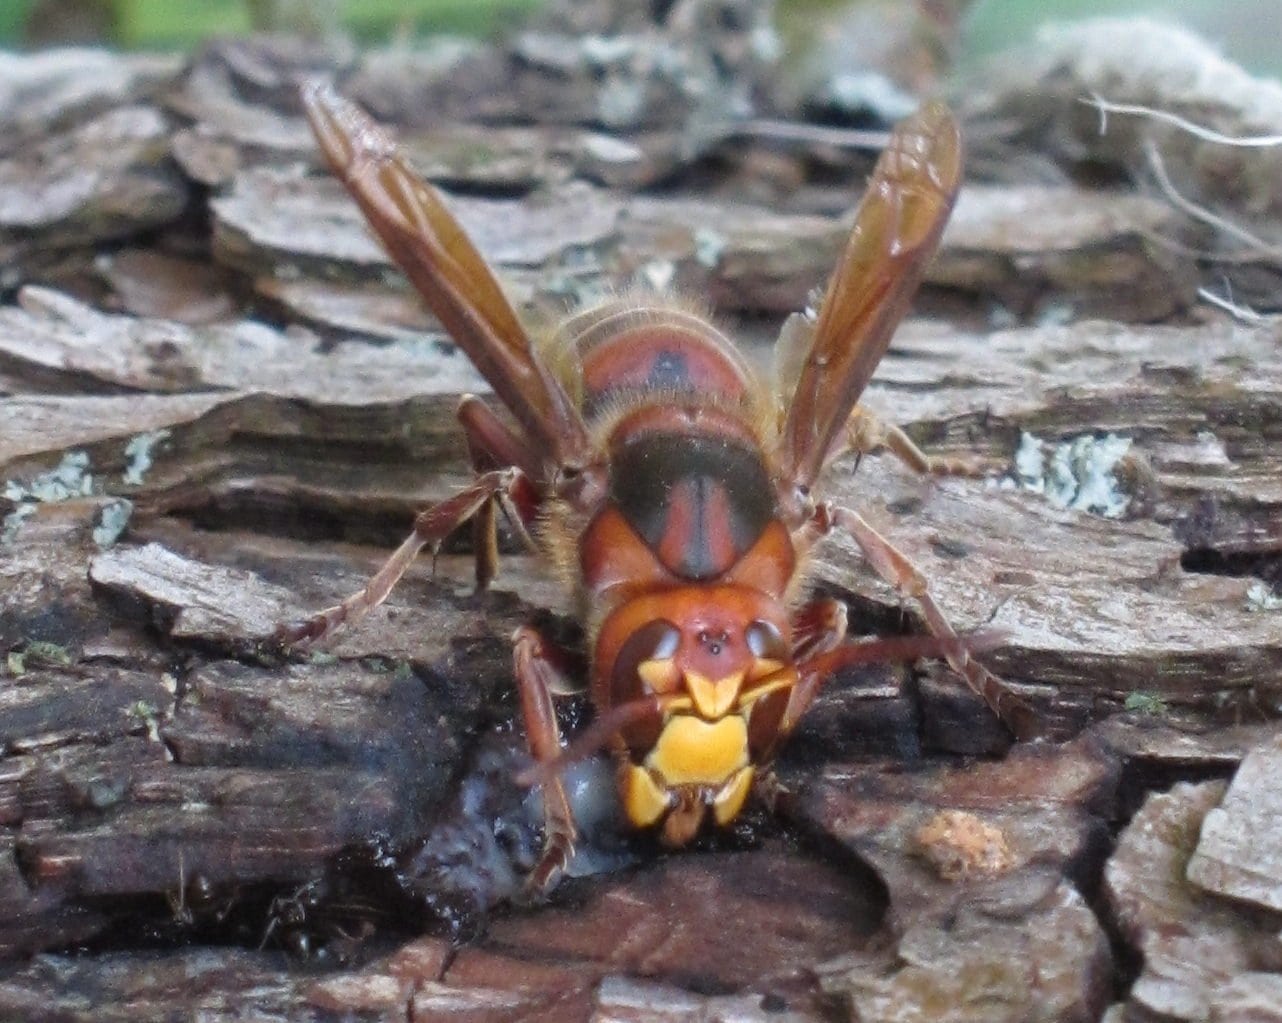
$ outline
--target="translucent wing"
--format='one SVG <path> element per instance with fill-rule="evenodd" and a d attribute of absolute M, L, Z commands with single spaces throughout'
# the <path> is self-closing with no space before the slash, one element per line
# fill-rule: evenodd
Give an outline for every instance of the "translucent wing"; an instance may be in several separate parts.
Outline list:
<path fill-rule="evenodd" d="M 854 228 L 829 284 L 812 331 L 813 340 L 803 359 L 792 353 L 780 368 L 786 380 L 795 373 L 796 388 L 790 399 L 783 395 L 787 412 L 782 431 L 780 457 L 784 480 L 809 488 L 822 469 L 827 454 L 883 356 L 937 246 L 959 187 L 961 174 L 961 144 L 958 128 L 946 106 L 931 102 L 898 126 L 878 162 L 857 212 Z M 790 338 L 793 345 L 806 339 L 803 332 Z"/>
<path fill-rule="evenodd" d="M 554 465 L 580 465 L 587 456 L 590 444 L 582 419 L 560 384 L 535 354 L 531 341 L 489 267 L 434 188 L 420 179 L 398 152 L 390 136 L 357 107 L 337 94 L 329 85 L 317 82 L 304 85 L 302 95 L 307 115 L 328 162 L 342 180 L 393 260 L 401 267 L 430 308 L 526 431 L 532 447 L 547 454 Z"/>

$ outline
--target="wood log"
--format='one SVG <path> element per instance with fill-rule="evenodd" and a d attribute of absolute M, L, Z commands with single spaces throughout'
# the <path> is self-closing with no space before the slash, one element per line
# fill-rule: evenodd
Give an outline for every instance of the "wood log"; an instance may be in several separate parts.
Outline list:
<path fill-rule="evenodd" d="M 620 832 L 611 800 L 581 807 L 586 836 L 569 876 L 543 905 L 521 904 L 519 879 L 538 849 L 539 806 L 513 779 L 524 756 L 510 666 L 512 630 L 534 620 L 581 652 L 581 627 L 560 583 L 505 532 L 502 574 L 489 594 L 472 593 L 468 536 L 413 567 L 385 604 L 316 653 L 279 649 L 272 629 L 355 591 L 407 531 L 413 513 L 469 478 L 454 405 L 486 385 L 407 290 L 313 150 L 294 91 L 299 76 L 325 72 L 405 133 L 410 162 L 439 185 L 532 324 L 629 283 L 674 288 L 707 304 L 757 364 L 768 365 L 776 327 L 829 273 L 868 162 L 799 121 L 790 147 L 706 118 L 772 86 L 746 45 L 765 5 L 748 1 L 714 33 L 699 28 L 711 4 L 685 3 L 657 28 L 569 5 L 536 32 L 449 52 L 361 53 L 348 43 L 262 37 L 211 44 L 191 58 L 0 56 L 0 136 L 0 1007 L 0 1018 L 83 1020 L 156 1018 L 690 1020 L 926 1019 L 1098 1019 L 1129 1019 L 1276 1018 L 1278 905 L 1272 778 L 1282 666 L 1282 370 L 1276 321 L 1240 322 L 1195 302 L 1214 272 L 1196 256 L 1208 233 L 1158 196 L 1078 184 L 1062 151 L 1059 178 L 968 180 L 921 297 L 865 398 L 932 453 L 977 455 L 985 477 L 921 481 L 879 456 L 836 466 L 827 496 L 858 509 L 923 568 L 957 626 L 1000 630 L 984 660 L 1036 708 L 1040 741 L 1018 745 L 943 665 L 879 665 L 832 680 L 780 762 L 778 804 L 676 856 Z M 815 585 L 848 604 L 855 633 L 913 630 L 921 624 L 840 537 L 818 552 Z M 575 792 L 609 791 L 608 766 L 573 775 Z M 591 711 L 574 697 L 558 709 L 572 734 Z M 993 168 L 994 135 L 979 135 L 977 168 Z M 565 28 L 592 14 L 595 38 Z M 1070 103 L 1046 80 L 1042 100 Z"/>

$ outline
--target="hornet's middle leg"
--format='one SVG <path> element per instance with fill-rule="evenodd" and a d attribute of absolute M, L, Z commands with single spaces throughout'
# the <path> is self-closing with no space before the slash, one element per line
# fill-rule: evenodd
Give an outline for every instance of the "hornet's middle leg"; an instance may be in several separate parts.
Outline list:
<path fill-rule="evenodd" d="M 459 493 L 424 510 L 416 516 L 412 532 L 369 580 L 363 589 L 302 622 L 278 625 L 274 638 L 283 643 L 315 642 L 329 635 L 343 623 L 359 619 L 384 601 L 424 547 L 436 547 L 457 528 L 472 518 L 490 502 L 519 490 L 525 477 L 518 468 L 486 472 Z"/>
<path fill-rule="evenodd" d="M 418 513 L 412 532 L 359 592 L 301 622 L 280 624 L 274 633 L 277 641 L 288 644 L 318 642 L 346 622 L 357 620 L 384 601 L 425 546 L 434 550 L 455 530 L 470 520 L 474 523 L 477 586 L 483 590 L 496 575 L 498 561 L 496 515 L 501 506 L 528 544 L 533 544 L 528 530 L 537 513 L 540 497 L 536 483 L 542 470 L 539 461 L 487 406 L 469 394 L 461 400 L 458 413 L 476 476 L 473 483 L 455 495 Z"/>
<path fill-rule="evenodd" d="M 921 609 L 930 633 L 938 639 L 946 641 L 943 651 L 950 667 L 964 678 L 972 690 L 981 697 L 998 717 L 1009 726 L 1018 739 L 1036 735 L 1036 716 L 1030 706 L 1013 692 L 995 675 L 971 656 L 969 650 L 930 593 L 927 578 L 906 556 L 872 527 L 862 516 L 850 509 L 824 504 L 816 510 L 814 524 L 817 532 L 824 534 L 838 527 L 853 537 L 873 569 L 903 597 L 913 599 Z"/>

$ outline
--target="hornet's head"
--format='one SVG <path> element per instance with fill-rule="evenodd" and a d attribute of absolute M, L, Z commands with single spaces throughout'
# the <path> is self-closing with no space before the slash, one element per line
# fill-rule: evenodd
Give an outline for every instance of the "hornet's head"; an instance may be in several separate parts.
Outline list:
<path fill-rule="evenodd" d="M 650 709 L 624 724 L 615 745 L 620 761 L 618 779 L 623 809 L 635 827 L 659 826 L 665 843 L 680 846 L 693 838 L 710 811 L 717 824 L 726 825 L 738 815 L 751 787 L 756 769 L 774 747 L 779 723 L 798 675 L 791 665 L 791 641 L 788 618 L 780 603 L 756 590 L 736 585 L 691 585 L 656 590 L 627 601 L 606 617 L 597 636 L 592 693 L 598 709 L 643 705 Z"/>

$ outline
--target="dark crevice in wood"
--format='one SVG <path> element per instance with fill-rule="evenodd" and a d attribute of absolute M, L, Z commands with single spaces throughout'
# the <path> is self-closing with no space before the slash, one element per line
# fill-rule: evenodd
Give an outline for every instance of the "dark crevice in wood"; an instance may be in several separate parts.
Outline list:
<path fill-rule="evenodd" d="M 1240 553 L 1203 548 L 1187 550 L 1181 556 L 1180 563 L 1183 570 L 1194 573 L 1236 577 L 1256 577 L 1268 584 L 1277 596 L 1282 596 L 1282 554 Z"/>

